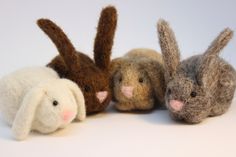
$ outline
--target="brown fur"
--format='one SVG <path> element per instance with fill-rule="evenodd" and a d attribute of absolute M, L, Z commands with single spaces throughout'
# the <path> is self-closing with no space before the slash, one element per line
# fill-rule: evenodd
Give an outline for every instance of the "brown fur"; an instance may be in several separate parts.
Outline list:
<path fill-rule="evenodd" d="M 85 98 L 86 108 L 87 114 L 95 113 L 103 111 L 108 105 L 111 99 L 111 94 L 109 86 L 109 74 L 108 69 L 110 62 L 110 58 L 117 21 L 117 15 L 116 10 L 113 6 L 108 6 L 102 10 L 97 30 L 97 35 L 95 39 L 94 48 L 94 56 L 95 62 L 86 55 L 81 52 L 76 51 L 74 47 L 63 31 L 55 24 L 51 21 L 47 19 L 42 19 L 38 20 L 38 24 L 41 29 L 49 36 L 56 46 L 60 55 L 57 56 L 47 65 L 57 71 L 60 77 L 67 78 L 77 83 L 80 88 L 81 88 Z M 107 91 L 108 95 L 104 102 L 100 103 L 96 97 L 96 93 L 100 91 Z"/>
<path fill-rule="evenodd" d="M 164 70 L 162 62 L 162 56 L 157 52 L 153 50 L 149 49 L 134 49 L 130 51 L 123 57 L 112 60 L 111 73 L 111 81 L 114 99 L 117 103 L 115 105 L 116 108 L 121 111 L 146 110 L 153 109 L 155 103 L 158 105 L 164 104 L 164 95 L 165 89 L 164 74 Z M 133 98 L 129 98 L 125 97 L 121 91 L 123 86 L 129 86 L 134 87 L 133 94 Z M 139 81 L 142 77 L 143 81 L 141 84 Z"/>
<path fill-rule="evenodd" d="M 180 54 L 174 33 L 167 22 L 161 19 L 158 23 L 158 28 L 160 44 L 162 50 L 165 68 L 165 78 L 167 82 L 167 88 L 165 96 L 166 105 L 172 117 L 177 120 L 182 120 L 189 123 L 198 123 L 207 117 L 220 115 L 226 112 L 230 106 L 233 98 L 236 86 L 236 73 L 233 67 L 221 58 L 218 56 L 220 52 L 227 44 L 233 35 L 233 32 L 228 28 L 221 32 L 218 36 L 212 43 L 206 51 L 206 52 L 200 55 L 196 55 L 182 61 L 180 61 Z M 177 111 L 171 107 L 170 102 L 174 100 L 183 103 L 183 107 Z"/>

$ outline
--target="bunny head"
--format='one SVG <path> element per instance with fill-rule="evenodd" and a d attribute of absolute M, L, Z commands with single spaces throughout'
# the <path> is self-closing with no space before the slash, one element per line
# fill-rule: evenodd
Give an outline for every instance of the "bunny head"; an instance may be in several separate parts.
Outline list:
<path fill-rule="evenodd" d="M 221 62 L 219 61 L 221 60 L 218 56 L 219 53 L 232 37 L 232 30 L 226 29 L 222 32 L 219 35 L 212 43 L 206 51 L 201 55 L 197 55 L 189 58 L 181 62 L 179 49 L 176 41 L 174 33 L 166 21 L 160 20 L 158 23 L 158 29 L 160 46 L 163 54 L 164 65 L 165 69 L 165 79 L 167 83 L 167 87 L 166 91 L 165 96 L 166 105 L 174 119 L 183 120 L 190 123 L 198 123 L 204 118 L 208 116 L 212 107 L 212 100 L 214 96 L 214 91 L 216 91 L 218 87 L 215 85 L 219 75 L 220 75 L 220 70 L 216 67 L 220 67 Z"/>
<path fill-rule="evenodd" d="M 144 57 L 137 60 L 130 58 L 123 57 L 119 58 L 113 60 L 111 64 L 111 75 L 112 77 L 111 84 L 115 101 L 119 102 L 115 106 L 118 110 L 122 111 L 141 110 L 151 110 L 154 106 L 156 95 L 162 96 L 164 99 L 164 95 L 161 88 L 155 89 L 154 86 L 164 84 L 164 78 L 160 79 L 157 77 L 161 77 L 160 73 L 164 73 L 162 67 L 156 62 Z"/>
<path fill-rule="evenodd" d="M 60 54 L 60 55 L 55 58 L 47 65 L 57 71 L 61 78 L 67 78 L 77 83 L 80 88 L 84 94 L 87 114 L 96 113 L 105 110 L 109 103 L 111 99 L 111 94 L 109 86 L 109 75 L 108 68 L 110 64 L 110 58 L 116 26 L 117 20 L 117 15 L 116 10 L 113 6 L 108 6 L 102 10 L 100 19 L 98 24 L 97 33 L 95 40 L 94 47 L 94 61 L 84 54 L 80 52 L 76 51 L 74 47 L 63 31 L 54 23 L 47 19 L 42 19 L 38 20 L 38 26 L 49 36 L 56 46 Z"/>
<path fill-rule="evenodd" d="M 12 127 L 14 135 L 16 139 L 21 140 L 25 139 L 31 130 L 34 130 L 43 133 L 50 133 L 60 128 L 65 128 L 73 119 L 80 120 L 84 120 L 86 115 L 85 108 L 84 98 L 82 93 L 76 84 L 71 81 L 64 79 L 50 79 L 50 80 L 43 82 L 29 91 L 24 98 L 20 108 L 16 115 L 14 122 Z"/>

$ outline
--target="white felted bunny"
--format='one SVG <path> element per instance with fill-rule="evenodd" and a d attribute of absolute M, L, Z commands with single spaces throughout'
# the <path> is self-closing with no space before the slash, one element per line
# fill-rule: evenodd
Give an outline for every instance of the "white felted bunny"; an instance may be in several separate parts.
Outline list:
<path fill-rule="evenodd" d="M 80 120 L 84 120 L 86 115 L 85 108 L 85 104 L 83 95 L 81 91 L 77 85 L 71 81 L 66 79 L 60 79 L 56 72 L 50 68 L 44 67 L 33 67 L 19 70 L 8 75 L 0 79 L 0 111 L 3 116 L 9 125 L 12 125 L 13 134 L 16 139 L 21 140 L 25 139 L 31 130 L 34 130 L 43 133 L 50 133 L 60 128 L 63 128 L 70 123 L 73 119 Z"/>

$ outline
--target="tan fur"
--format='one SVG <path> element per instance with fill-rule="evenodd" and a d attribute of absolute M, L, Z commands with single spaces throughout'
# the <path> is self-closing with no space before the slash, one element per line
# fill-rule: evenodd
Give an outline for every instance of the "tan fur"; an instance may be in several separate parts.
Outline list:
<path fill-rule="evenodd" d="M 149 49 L 133 49 L 127 53 L 124 57 L 114 59 L 111 64 L 111 82 L 113 93 L 114 100 L 117 102 L 115 106 L 118 110 L 124 111 L 139 110 L 149 110 L 153 108 L 155 103 L 160 104 L 164 103 L 164 93 L 165 89 L 164 74 L 162 60 L 161 55 L 157 52 L 153 50 Z M 122 86 L 130 86 L 134 87 L 133 93 L 133 97 L 129 98 L 125 97 L 121 90 Z M 138 80 L 142 78 L 143 82 L 141 84 Z"/>

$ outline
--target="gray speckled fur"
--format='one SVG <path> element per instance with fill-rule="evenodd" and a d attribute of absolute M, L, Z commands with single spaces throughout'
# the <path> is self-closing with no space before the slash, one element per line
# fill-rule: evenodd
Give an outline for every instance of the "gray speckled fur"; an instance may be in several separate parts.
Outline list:
<path fill-rule="evenodd" d="M 133 49 L 127 53 L 124 57 L 117 58 L 112 60 L 111 67 L 111 81 L 114 99 L 116 102 L 115 106 L 118 110 L 122 111 L 145 110 L 149 110 L 153 108 L 155 103 L 159 104 L 164 104 L 164 95 L 165 91 L 164 72 L 163 63 L 161 54 L 153 50 L 149 49 Z M 130 86 L 134 87 L 133 96 L 132 98 L 127 98 L 122 94 L 121 89 L 122 86 Z M 139 78 L 143 78 L 143 82 L 139 84 Z M 123 81 L 119 81 L 121 77 Z"/>
<path fill-rule="evenodd" d="M 182 120 L 188 123 L 198 123 L 207 117 L 220 115 L 226 112 L 230 106 L 233 98 L 236 86 L 236 73 L 233 67 L 221 58 L 218 56 L 221 50 L 226 46 L 228 42 L 233 36 L 233 32 L 227 28 L 219 34 L 217 38 L 213 41 L 207 50 L 203 54 L 194 56 L 180 62 L 180 54 L 174 33 L 166 21 L 160 20 L 158 23 L 159 40 L 163 55 L 165 71 L 165 79 L 167 83 L 167 88 L 165 96 L 166 105 L 173 119 L 178 120 Z M 173 111 L 169 105 L 170 100 L 178 100 L 183 102 L 184 104 L 183 108 L 179 111 Z M 191 93 L 192 91 L 196 92 L 196 96 L 192 98 Z"/>

